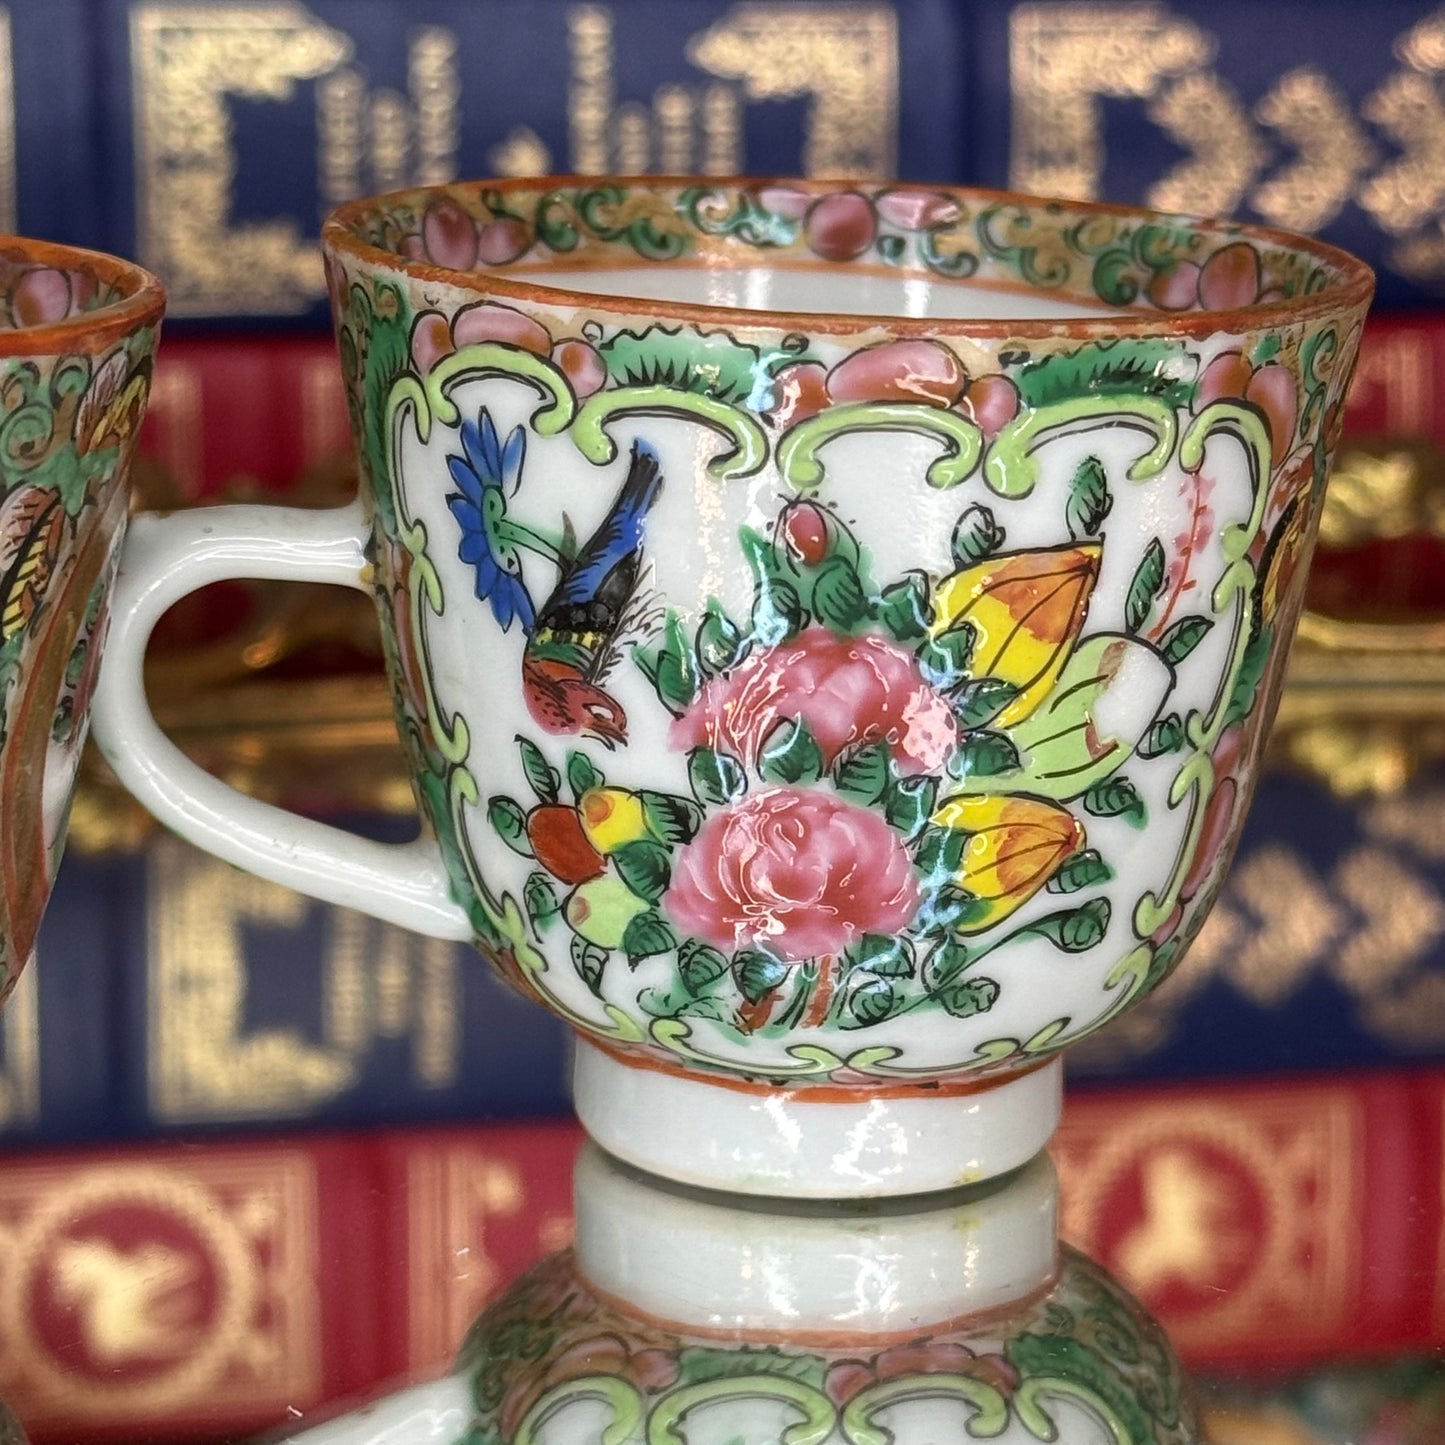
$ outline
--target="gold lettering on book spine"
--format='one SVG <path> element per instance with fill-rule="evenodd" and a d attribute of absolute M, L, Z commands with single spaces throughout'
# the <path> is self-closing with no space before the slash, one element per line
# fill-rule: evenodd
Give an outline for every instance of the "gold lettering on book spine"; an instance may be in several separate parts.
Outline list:
<path fill-rule="evenodd" d="M 205 1405 L 221 1420 L 229 1407 L 279 1406 L 316 1399 L 320 1389 L 320 1355 L 315 1281 L 318 1262 L 315 1173 L 303 1155 L 268 1149 L 263 1159 L 226 1158 L 179 1166 L 119 1163 L 84 1170 L 60 1163 L 9 1170 L 0 1191 L 0 1385 L 35 1426 L 165 1416 Z M 33 1322 L 41 1298 L 73 1316 L 90 1368 L 59 1357 Z"/>
<path fill-rule="evenodd" d="M 320 77 L 349 58 L 350 41 L 294 4 L 178 5 L 140 3 L 132 8 L 130 20 L 138 258 L 164 278 L 173 314 L 300 312 L 324 291 L 319 253 L 292 219 L 241 223 L 233 218 L 233 190 L 237 161 L 227 96 L 278 101 L 289 100 L 298 81 Z"/>
<path fill-rule="evenodd" d="M 1162 209 L 1220 215 L 1233 212 L 1269 156 L 1232 86 L 1211 73 L 1193 73 L 1165 82 L 1158 97 L 1149 104 L 1149 117 L 1191 154 L 1148 189 L 1147 203 Z"/>
<path fill-rule="evenodd" d="M 1369 842 L 1348 852 L 1325 875 L 1289 843 L 1275 842 L 1245 852 L 1236 862 L 1218 903 L 1166 988 L 1150 996 L 1111 1028 L 1107 1042 L 1086 1040 L 1076 1046 L 1084 1058 L 1118 1059 L 1159 1051 L 1173 1037 L 1193 998 L 1214 980 L 1225 983 L 1256 1009 L 1283 1008 L 1309 982 L 1324 977 L 1344 990 L 1359 1026 L 1394 1049 L 1438 1049 L 1445 1040 L 1445 978 L 1434 964 L 1445 932 L 1445 903 L 1437 879 L 1445 851 L 1445 788 L 1433 787 L 1362 804 L 1361 824 Z"/>
<path fill-rule="evenodd" d="M 3 1065 L 0 1069 L 0 1132 L 38 1120 L 41 1110 L 40 1052 L 40 1006 L 37 969 L 33 965 L 25 969 L 0 1014 L 0 1039 L 3 1043 Z"/>
<path fill-rule="evenodd" d="M 420 938 L 345 910 L 325 910 L 321 955 L 314 962 L 321 989 L 322 1038 L 307 1039 L 300 1024 L 252 1028 L 245 1015 L 253 967 L 247 953 L 247 924 L 297 931 L 320 905 L 227 867 L 172 838 L 156 838 L 148 857 L 148 968 L 149 1094 L 152 1112 L 165 1123 L 303 1118 L 359 1082 L 363 1056 L 377 1038 L 411 1038 L 413 1079 L 419 1088 L 447 1088 L 459 1078 L 461 985 L 456 951 L 448 944 Z"/>
<path fill-rule="evenodd" d="M 1246 1106 L 1179 1100 L 1157 1107 L 1131 1100 L 1126 1107 L 1082 1104 L 1067 1114 L 1052 1149 L 1061 1173 L 1063 1235 L 1137 1288 L 1146 1306 L 1162 1310 L 1171 1285 L 1186 1285 L 1193 1305 L 1168 1309 L 1163 1322 L 1181 1347 L 1207 1347 L 1265 1327 L 1334 1334 L 1347 1323 L 1347 1286 L 1358 1245 L 1358 1202 L 1355 1163 L 1364 1121 L 1348 1091 L 1320 1089 L 1301 1097 L 1256 1098 Z M 1110 1214 L 1130 1183 L 1137 1191 L 1138 1218 L 1120 1233 Z"/>
<path fill-rule="evenodd" d="M 688 44 L 688 59 L 717 78 L 735 81 L 748 101 L 810 100 L 802 160 L 806 174 L 885 177 L 897 170 L 897 120 L 899 85 L 897 16 L 891 5 L 798 4 L 789 6 L 741 4 Z"/>
<path fill-rule="evenodd" d="M 0 7 L 0 230 L 13 233 L 18 230 L 16 109 L 13 46 L 10 7 Z"/>
<path fill-rule="evenodd" d="M 614 101 L 613 66 L 613 29 L 611 12 L 602 5 L 579 5 L 569 10 L 568 33 L 571 79 L 567 98 L 572 166 L 579 174 L 602 174 L 611 168 L 611 151 L 609 133 Z"/>
<path fill-rule="evenodd" d="M 1155 4 L 1093 4 L 1053 3 L 1017 5 L 1010 16 L 1010 72 L 1013 100 L 1011 135 L 1010 183 L 1022 190 L 1080 198 L 1097 197 L 1102 179 L 1105 151 L 1098 103 L 1103 98 L 1147 98 L 1156 94 L 1164 77 L 1197 68 L 1212 58 L 1215 43 L 1204 31 Z"/>
<path fill-rule="evenodd" d="M 386 88 L 370 93 L 361 70 L 348 66 L 318 79 L 315 96 L 321 198 L 325 209 L 365 194 L 419 184 L 443 184 L 456 178 L 458 158 L 461 86 L 457 63 L 460 42 L 454 32 L 431 25 L 410 36 L 408 48 L 408 93 Z"/>
<path fill-rule="evenodd" d="M 1276 225 L 1303 231 L 1320 229 L 1336 216 L 1351 197 L 1362 176 L 1376 161 L 1377 153 L 1351 111 L 1347 98 L 1328 75 L 1307 66 L 1287 72 L 1255 108 L 1258 119 L 1290 143 L 1296 157 L 1257 187 L 1252 196 L 1253 207 Z"/>
<path fill-rule="evenodd" d="M 459 43 L 455 34 L 441 27 L 426 27 L 411 42 L 409 64 L 409 87 L 416 116 L 416 132 L 414 182 L 419 185 L 445 184 L 456 178 L 460 131 L 460 81 L 457 65 Z"/>

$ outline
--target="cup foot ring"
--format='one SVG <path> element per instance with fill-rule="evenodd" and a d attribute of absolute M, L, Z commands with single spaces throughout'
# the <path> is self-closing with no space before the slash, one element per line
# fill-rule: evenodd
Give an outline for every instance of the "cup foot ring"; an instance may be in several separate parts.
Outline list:
<path fill-rule="evenodd" d="M 583 1127 L 607 1153 L 650 1173 L 694 1186 L 748 1194 L 804 1198 L 866 1198 L 900 1196 L 956 1187 L 995 1177 L 1019 1167 L 1046 1146 L 1060 1119 L 1063 1067 L 1058 1059 L 965 1092 L 807 1090 L 736 1085 L 638 1066 L 579 1039 L 573 1066 L 574 1103 Z"/>

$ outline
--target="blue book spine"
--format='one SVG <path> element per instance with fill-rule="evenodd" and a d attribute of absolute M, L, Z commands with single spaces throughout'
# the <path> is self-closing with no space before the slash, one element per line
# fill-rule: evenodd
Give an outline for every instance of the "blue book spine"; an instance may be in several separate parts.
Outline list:
<path fill-rule="evenodd" d="M 565 172 L 634 172 L 958 176 L 965 151 L 963 13 L 947 0 L 859 0 L 855 3 L 738 4 L 730 0 L 629 0 L 625 5 L 573 0 L 315 0 L 203 6 L 151 0 L 99 0 L 107 210 L 116 234 L 168 283 L 172 323 L 258 320 L 313 325 L 324 320 L 324 282 L 315 240 L 324 213 L 350 197 L 451 178 Z"/>
<path fill-rule="evenodd" d="M 335 1127 L 549 1116 L 568 1111 L 567 1034 L 561 1022 L 499 981 L 471 947 L 424 939 L 345 910 L 324 906 L 230 868 L 169 836 L 155 836 L 139 851 L 93 857 L 72 846 L 61 866 L 32 967 L 0 1016 L 0 1145 L 52 1144 L 315 1125 Z M 371 817 L 356 825 L 373 836 L 398 836 L 398 820 Z"/>
<path fill-rule="evenodd" d="M 106 224 L 104 183 L 98 143 L 98 108 L 94 72 L 95 32 L 91 5 L 85 0 L 13 0 L 0 7 L 0 231 L 113 250 L 117 238 Z"/>
<path fill-rule="evenodd" d="M 1334 796 L 1318 782 L 1281 771 L 1262 777 L 1220 899 L 1175 973 L 1142 1003 L 1066 1055 L 1071 1080 L 1190 1079 L 1421 1063 L 1445 1059 L 1445 777 L 1427 775 L 1394 796 L 1346 800 Z"/>
<path fill-rule="evenodd" d="M 59 875 L 33 967 L 0 1017 L 0 1144 L 58 1143 L 311 1125 L 358 1126 L 551 1116 L 567 1112 L 568 1033 L 560 1021 L 503 985 L 470 947 L 428 940 L 258 881 L 170 837 L 155 837 L 141 851 L 95 858 L 71 848 Z M 1445 1051 L 1445 776 L 1429 777 L 1398 796 L 1347 803 L 1302 777 L 1275 771 L 1259 786 L 1231 872 L 1208 923 L 1175 973 L 1148 998 L 1066 1056 L 1073 1082 L 1214 1078 L 1439 1062 Z M 400 821 L 370 816 L 356 825 L 376 837 L 400 837 Z"/>
<path fill-rule="evenodd" d="M 1445 301 L 1445 172 L 1433 158 L 1445 142 L 1445 20 L 1430 0 L 1374 0 L 1365 5 L 1329 0 L 1036 0 L 997 2 L 971 7 L 971 178 L 982 184 L 1248 219 L 1321 236 L 1362 256 L 1377 268 L 1381 306 L 1411 306 Z"/>

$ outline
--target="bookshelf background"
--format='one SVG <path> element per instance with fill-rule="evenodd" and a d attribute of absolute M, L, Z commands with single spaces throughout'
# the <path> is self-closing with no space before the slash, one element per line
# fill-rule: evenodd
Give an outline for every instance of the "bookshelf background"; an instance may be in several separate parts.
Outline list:
<path fill-rule="evenodd" d="M 1194 1363 L 1223 1377 L 1412 1355 L 1415 1375 L 1362 1374 L 1356 1397 L 1439 1399 L 1445 1199 L 1445 570 L 1445 10 L 1421 0 L 1267 0 L 413 0 L 12 0 L 0 6 L 0 226 L 121 252 L 159 271 L 173 300 L 136 482 L 148 506 L 264 497 L 327 506 L 355 484 L 314 236 L 331 204 L 370 191 L 470 175 L 613 170 L 896 175 L 1225 212 L 1319 233 L 1371 259 L 1380 276 L 1314 585 L 1261 794 L 1223 900 L 1180 974 L 1073 1069 L 1074 1104 L 1059 1145 L 1070 1235 L 1133 1281 Z M 571 1151 L 561 1031 L 451 946 L 426 943 L 240 878 L 148 828 L 91 759 L 39 959 L 0 1021 L 0 1389 L 39 1441 L 237 1439 L 446 1361 L 479 1303 L 568 1232 Z M 239 785 L 390 837 L 411 826 L 368 604 L 293 590 L 226 588 L 173 617 L 154 664 L 161 714 L 187 749 Z M 187 1330 L 118 1356 L 85 1330 L 99 1303 L 48 1294 L 56 1261 L 88 1229 L 124 1260 L 157 1245 L 184 1282 Z M 1308 1384 L 1282 1395 L 1272 1378 L 1220 1389 L 1216 1424 L 1251 1440 L 1335 1445 Z M 109 1301 L 144 1334 L 155 1299 L 142 1281 Z"/>

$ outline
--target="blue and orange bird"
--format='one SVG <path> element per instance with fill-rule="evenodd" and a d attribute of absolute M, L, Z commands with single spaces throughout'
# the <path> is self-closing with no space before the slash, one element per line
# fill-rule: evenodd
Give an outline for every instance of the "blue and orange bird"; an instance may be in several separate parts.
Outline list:
<path fill-rule="evenodd" d="M 588 736 L 611 748 L 627 740 L 627 718 L 622 705 L 602 686 L 619 655 L 621 640 L 643 622 L 637 608 L 646 520 L 659 495 L 663 479 L 658 457 L 652 446 L 640 440 L 633 443 L 629 470 L 621 489 L 599 526 L 569 560 L 561 561 L 558 581 L 531 624 L 522 662 L 524 697 L 533 719 L 551 734 Z"/>

